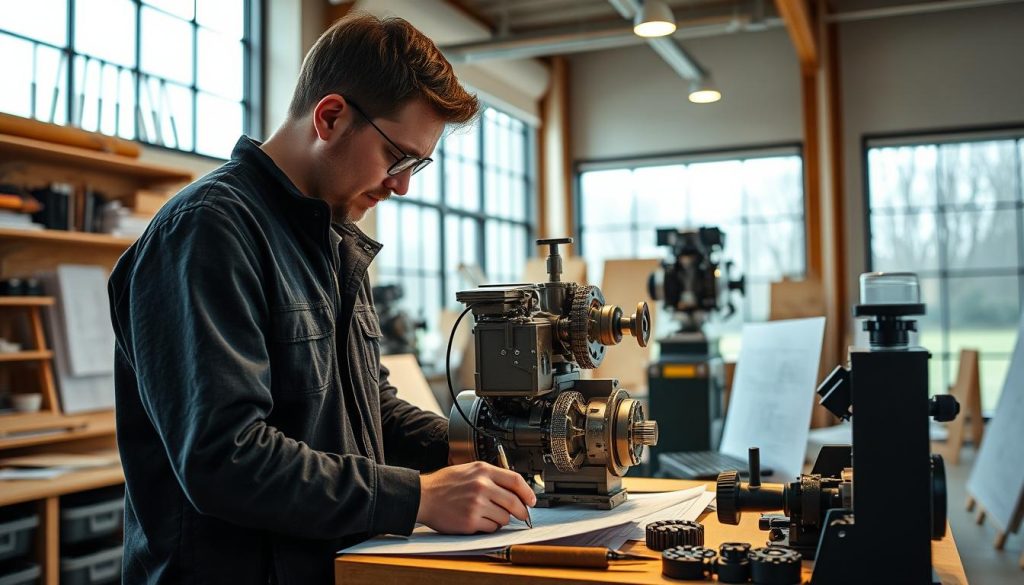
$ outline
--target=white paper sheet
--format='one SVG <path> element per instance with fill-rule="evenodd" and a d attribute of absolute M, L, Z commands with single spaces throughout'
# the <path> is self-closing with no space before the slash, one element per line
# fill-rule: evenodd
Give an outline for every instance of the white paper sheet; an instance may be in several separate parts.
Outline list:
<path fill-rule="evenodd" d="M 622 533 L 618 547 L 630 537 L 634 529 L 634 523 L 666 509 L 697 499 L 705 490 L 702 485 L 694 488 L 660 494 L 635 494 L 613 510 L 599 510 L 591 507 L 575 506 L 559 506 L 552 508 L 532 508 L 531 512 L 534 528 L 530 529 L 516 521 L 494 533 L 478 535 L 452 535 L 440 534 L 424 526 L 417 527 L 410 537 L 392 536 L 377 537 L 338 552 L 342 554 L 471 554 L 499 549 L 509 545 L 543 542 L 615 528 L 610 534 Z M 603 540 L 601 536 L 589 535 L 581 540 L 592 541 Z"/>
<path fill-rule="evenodd" d="M 1020 519 L 1019 512 L 1024 496 L 1024 409 L 1024 318 L 1019 325 L 1017 341 L 999 400 L 993 418 L 988 424 L 967 483 L 967 490 L 978 502 L 987 515 L 995 521 L 1000 529 L 1006 532 L 1014 532 Z"/>
<path fill-rule="evenodd" d="M 63 264 L 57 267 L 57 279 L 69 360 L 70 374 L 79 377 L 114 373 L 114 350 L 115 340 L 109 314 L 109 303 L 107 291 L 107 274 L 104 268 L 97 266 Z"/>
<path fill-rule="evenodd" d="M 720 451 L 745 460 L 750 447 L 759 447 L 762 466 L 773 468 L 783 482 L 800 475 L 806 449 L 812 407 L 814 400 L 825 322 L 824 317 L 744 324 L 741 345 Z"/>

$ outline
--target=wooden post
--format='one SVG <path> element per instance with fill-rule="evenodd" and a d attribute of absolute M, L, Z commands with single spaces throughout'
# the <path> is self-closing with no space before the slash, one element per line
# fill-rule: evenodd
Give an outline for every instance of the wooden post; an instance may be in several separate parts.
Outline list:
<path fill-rule="evenodd" d="M 959 463 L 961 449 L 964 442 L 964 428 L 969 418 L 971 422 L 971 439 L 976 448 L 980 445 L 984 429 L 981 411 L 979 364 L 979 351 L 971 349 L 961 349 L 957 380 L 948 392 L 955 397 L 961 406 L 959 416 L 945 426 L 948 432 L 945 443 L 938 443 L 934 445 L 936 451 L 940 452 L 949 464 L 954 465 Z"/>

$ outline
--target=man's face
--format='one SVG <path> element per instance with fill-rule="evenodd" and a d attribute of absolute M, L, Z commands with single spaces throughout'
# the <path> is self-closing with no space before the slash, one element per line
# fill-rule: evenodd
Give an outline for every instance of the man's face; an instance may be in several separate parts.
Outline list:
<path fill-rule="evenodd" d="M 446 124 L 422 100 L 412 100 L 388 118 L 376 118 L 372 120 L 379 130 L 365 120 L 351 104 L 345 102 L 337 116 L 334 130 L 324 143 L 318 162 L 316 195 L 331 206 L 333 220 L 337 222 L 354 222 L 360 220 L 368 210 L 394 194 L 405 195 L 409 187 L 411 169 L 392 176 L 388 174 L 389 168 L 404 154 L 422 158 L 431 156 Z M 401 153 L 388 140 L 400 147 Z"/>

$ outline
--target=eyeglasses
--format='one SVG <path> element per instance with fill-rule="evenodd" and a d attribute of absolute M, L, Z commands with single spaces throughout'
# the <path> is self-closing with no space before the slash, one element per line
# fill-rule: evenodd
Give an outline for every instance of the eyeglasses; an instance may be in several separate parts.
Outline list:
<path fill-rule="evenodd" d="M 402 156 L 391 153 L 396 160 L 389 168 L 387 172 L 390 176 L 397 175 L 411 169 L 411 174 L 415 174 L 432 162 L 431 157 L 421 158 L 407 154 L 379 128 L 363 110 L 356 104 L 349 99 L 348 102 L 353 108 L 357 112 Z"/>

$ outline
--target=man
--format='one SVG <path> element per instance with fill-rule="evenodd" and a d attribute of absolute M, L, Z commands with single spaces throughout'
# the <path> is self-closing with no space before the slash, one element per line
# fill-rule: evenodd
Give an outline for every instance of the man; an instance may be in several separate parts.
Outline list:
<path fill-rule="evenodd" d="M 447 123 L 464 123 L 476 116 L 478 101 L 464 90 L 432 42 L 403 20 L 354 15 L 337 22 L 321 37 L 305 59 L 286 123 L 262 146 L 243 136 L 228 163 L 183 190 L 157 214 L 147 232 L 121 257 L 110 278 L 109 289 L 115 333 L 118 442 L 126 477 L 124 582 L 129 583 L 330 583 L 335 550 L 378 533 L 409 534 L 417 521 L 443 532 L 495 531 L 515 516 L 523 520 L 536 497 L 519 474 L 482 463 L 447 467 L 447 421 L 401 401 L 379 361 L 379 329 L 369 292 L 367 267 L 381 246 L 352 225 L 371 207 L 407 191 L 411 174 L 426 165 Z"/>

